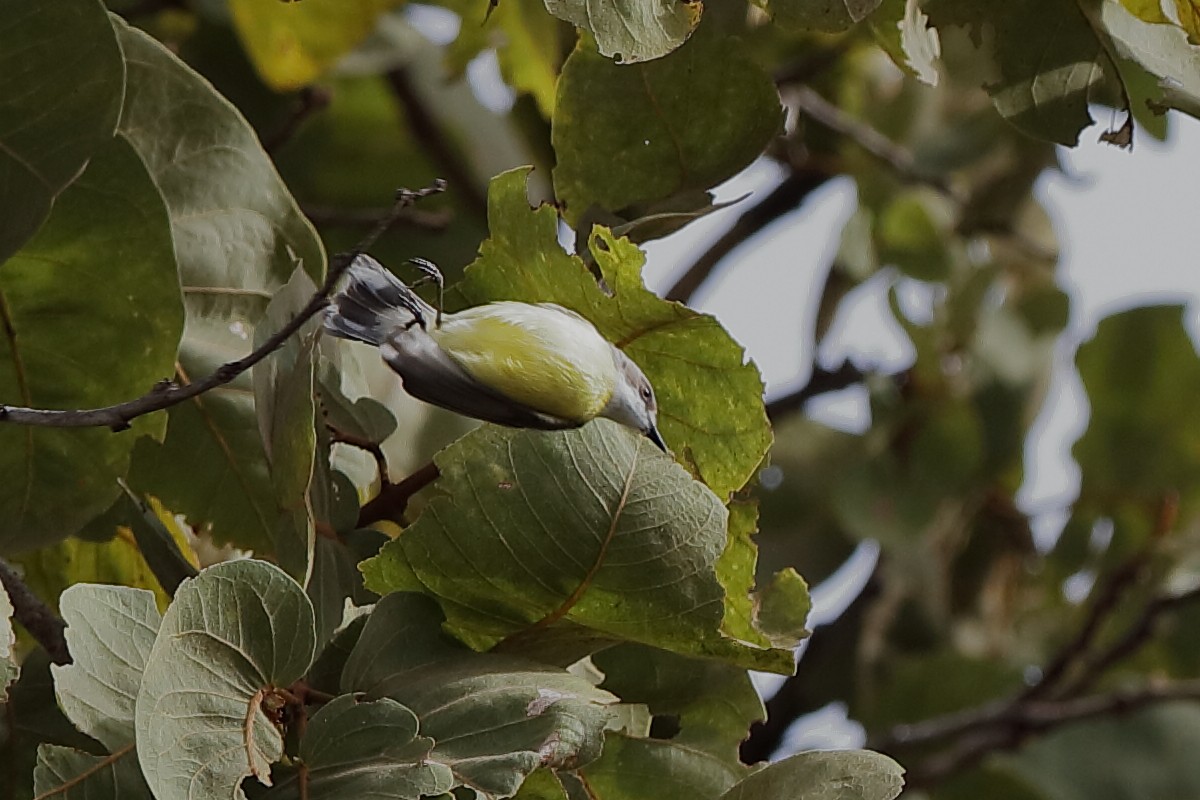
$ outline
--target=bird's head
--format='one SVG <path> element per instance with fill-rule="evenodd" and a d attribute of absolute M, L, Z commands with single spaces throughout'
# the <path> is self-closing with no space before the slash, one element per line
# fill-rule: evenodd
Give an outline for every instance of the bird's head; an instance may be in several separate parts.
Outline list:
<path fill-rule="evenodd" d="M 669 452 L 657 428 L 657 404 L 653 388 L 642 370 L 620 350 L 614 347 L 613 354 L 617 375 L 617 380 L 613 394 L 601 415 L 642 433 L 664 452 Z"/>

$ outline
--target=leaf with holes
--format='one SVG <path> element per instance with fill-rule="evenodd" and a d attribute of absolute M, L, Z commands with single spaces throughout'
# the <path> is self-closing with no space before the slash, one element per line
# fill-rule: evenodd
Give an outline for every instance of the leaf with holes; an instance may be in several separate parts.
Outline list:
<path fill-rule="evenodd" d="M 29 3 L 22 0 L 0 0 L 0 115 L 0 220 L 0 265 L 19 249 L 46 220 L 58 195 L 80 175 L 89 159 L 109 142 L 116 127 L 124 90 L 124 63 L 103 4 L 95 0 L 60 0 L 48 3 Z"/>
<path fill-rule="evenodd" d="M 4 587 L 0 584 L 0 702 L 7 701 L 7 692 L 9 685 L 17 679 L 20 669 L 13 652 L 15 641 L 15 635 L 12 625 L 13 606 Z"/>
<path fill-rule="evenodd" d="M 566 254 L 557 242 L 558 218 L 553 208 L 530 209 L 526 196 L 527 167 L 501 174 L 493 180 L 489 194 L 490 239 L 481 246 L 479 258 L 467 268 L 463 280 L 449 296 L 465 306 L 501 299 L 557 303 L 584 316 L 639 364 L 653 383 L 659 404 L 659 427 L 669 447 L 722 499 L 743 486 L 765 456 L 772 438 L 762 401 L 762 382 L 756 367 L 746 360 L 745 353 L 713 317 L 658 298 L 642 284 L 641 271 L 645 256 L 635 245 L 598 226 L 589 244 L 611 295 L 605 293 L 580 259 Z"/>
<path fill-rule="evenodd" d="M 162 197 L 128 141 L 118 136 L 96 152 L 86 172 L 59 197 L 53 212 L 39 232 L 16 254 L 0 266 L 0 402 L 63 409 L 101 407 L 142 395 L 171 372 L 183 319 L 170 225 Z M 3 426 L 0 430 L 0 551 L 16 551 L 54 542 L 76 532 L 113 503 L 138 435 L 162 437 L 165 415 L 155 414 L 134 420 L 132 434 L 96 429 Z"/>
<path fill-rule="evenodd" d="M 653 203 L 686 191 L 705 191 L 735 174 L 757 158 L 782 125 L 781 105 L 773 83 L 738 40 L 703 30 L 669 58 L 645 64 L 617 65 L 602 56 L 587 37 L 582 38 L 562 69 L 553 120 L 552 140 L 557 160 L 553 175 L 556 196 L 565 204 L 565 217 L 574 225 L 593 205 L 613 213 L 632 205 Z"/>
<path fill-rule="evenodd" d="M 298 263 L 316 280 L 324 273 L 324 255 L 320 241 L 282 182 L 254 132 L 238 111 L 201 77 L 150 37 L 115 20 L 129 67 L 121 130 L 134 144 L 167 201 L 184 290 L 187 323 L 179 357 L 178 377 L 187 382 L 247 353 L 269 298 L 288 281 Z M 256 428 L 250 375 L 244 374 L 232 383 L 172 409 L 165 443 L 138 447 L 129 483 L 138 491 L 153 494 L 196 526 L 211 525 L 217 541 L 270 551 L 279 521 L 266 456 Z"/>
<path fill-rule="evenodd" d="M 890 758 L 870 751 L 844 751 L 840 752 L 806 752 L 774 763 L 746 778 L 721 796 L 719 800 L 788 800 L 799 797 L 809 800 L 892 800 L 900 794 L 903 786 L 903 769 Z"/>
<path fill-rule="evenodd" d="M 716 496 L 641 437 L 608 420 L 597 420 L 577 430 L 549 433 L 483 427 L 459 440 L 435 459 L 441 474 L 431 499 L 418 521 L 362 566 L 369 588 L 382 593 L 401 590 L 425 592 L 439 599 L 451 631 L 477 649 L 498 647 L 520 652 L 549 641 L 559 647 L 590 638 L 637 641 L 684 653 L 713 655 L 755 667 L 791 672 L 791 654 L 745 646 L 721 634 L 725 592 L 717 576 L 717 561 L 725 547 L 727 512 Z"/>
<path fill-rule="evenodd" d="M 442 632 L 443 615 L 434 601 L 416 593 L 394 593 L 383 598 L 371 614 L 344 668 L 341 691 L 366 691 L 370 697 L 390 697 L 417 715 L 421 733 L 436 742 L 428 760 L 450 769 L 454 784 L 472 787 L 486 797 L 513 795 L 527 775 L 537 768 L 574 769 L 598 757 L 605 729 L 611 722 L 617 697 L 562 669 L 504 655 L 473 653 Z"/>
<path fill-rule="evenodd" d="M 315 637 L 312 606 L 301 587 L 278 568 L 261 561 L 242 560 L 217 564 L 182 585 L 163 619 L 159 635 L 150 654 L 136 703 L 135 718 L 138 757 L 147 781 L 158 800 L 194 800 L 196 796 L 244 799 L 240 784 L 250 774 L 270 785 L 269 768 L 284 752 L 281 732 L 266 714 L 278 688 L 286 688 L 306 672 L 314 655 Z"/>

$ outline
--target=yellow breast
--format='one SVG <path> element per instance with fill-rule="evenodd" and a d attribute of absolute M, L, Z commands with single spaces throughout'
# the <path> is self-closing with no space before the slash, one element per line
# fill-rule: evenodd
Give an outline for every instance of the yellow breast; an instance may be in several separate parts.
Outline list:
<path fill-rule="evenodd" d="M 528 407 L 570 421 L 582 423 L 594 418 L 611 399 L 617 376 L 610 346 L 589 321 L 553 304 L 532 304 L 505 301 L 474 307 L 446 317 L 440 329 L 430 331 L 436 342 L 475 379 Z"/>

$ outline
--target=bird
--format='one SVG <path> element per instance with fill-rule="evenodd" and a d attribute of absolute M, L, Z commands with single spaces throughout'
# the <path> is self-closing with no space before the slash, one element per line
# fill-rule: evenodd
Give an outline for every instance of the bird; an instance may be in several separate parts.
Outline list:
<path fill-rule="evenodd" d="M 509 427 L 548 430 L 576 429 L 601 416 L 642 434 L 664 452 L 670 452 L 658 429 L 656 397 L 652 385 L 639 366 L 602 335 L 590 321 L 573 311 L 549 302 L 494 301 L 452 313 L 442 314 L 443 277 L 435 265 L 423 259 L 409 259 L 425 276 L 413 286 L 432 279 L 438 286 L 438 307 L 433 306 L 371 256 L 359 253 L 350 263 L 323 316 L 323 327 L 330 335 L 376 346 L 386 364 L 399 375 L 406 392 L 418 399 L 476 419 Z"/>

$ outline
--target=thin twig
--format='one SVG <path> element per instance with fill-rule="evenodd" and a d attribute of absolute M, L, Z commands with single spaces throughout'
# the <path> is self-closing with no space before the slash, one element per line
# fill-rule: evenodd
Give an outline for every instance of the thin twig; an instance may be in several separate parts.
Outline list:
<path fill-rule="evenodd" d="M 326 427 L 330 435 L 330 441 L 334 443 L 342 443 L 364 451 L 371 455 L 376 463 L 382 489 L 391 486 L 391 481 L 386 456 L 382 450 L 380 443 L 339 430 L 327 422 Z"/>
<path fill-rule="evenodd" d="M 409 501 L 416 493 L 430 484 L 439 477 L 440 472 L 434 462 L 430 462 L 399 482 L 383 488 L 377 496 L 361 508 L 358 523 L 359 528 L 384 520 L 398 520 L 402 518 Z"/>
<path fill-rule="evenodd" d="M 411 132 L 441 171 L 446 174 L 466 208 L 480 217 L 486 219 L 487 213 L 487 199 L 480 188 L 478 180 L 467 167 L 467 161 L 451 147 L 452 138 L 442 128 L 413 83 L 407 68 L 400 67 L 387 72 L 386 78 L 392 92 L 403 107 Z"/>
<path fill-rule="evenodd" d="M 701 254 L 665 294 L 666 299 L 686 303 L 691 299 L 724 259 L 734 250 L 776 220 L 800 206 L 809 195 L 832 177 L 824 171 L 810 170 L 798 170 L 790 175 L 759 202 L 741 215 L 730 229 Z"/>
<path fill-rule="evenodd" d="M 263 141 L 263 146 L 267 153 L 274 155 L 282 146 L 292 139 L 303 123 L 312 116 L 328 107 L 332 99 L 331 93 L 327 88 L 316 86 L 306 86 L 299 91 L 297 104 L 294 110 L 282 127 L 271 136 Z"/>
<path fill-rule="evenodd" d="M 132 420 L 143 415 L 171 407 L 230 382 L 278 348 L 310 319 L 327 305 L 327 299 L 345 270 L 355 257 L 374 244 L 380 236 L 396 223 L 403 211 L 419 199 L 444 191 L 445 181 L 438 180 L 432 185 L 417 191 L 399 190 L 394 207 L 351 251 L 335 255 L 322 285 L 295 317 L 245 357 L 221 366 L 208 376 L 185 385 L 163 380 L 142 397 L 107 407 L 81 410 L 53 410 L 0 405 L 0 421 L 31 426 L 64 427 L 108 427 L 114 431 L 126 430 Z"/>
<path fill-rule="evenodd" d="M 37 597 L 11 565 L 5 559 L 0 559 L 0 582 L 7 593 L 14 610 L 13 616 L 46 651 L 53 662 L 57 664 L 69 664 L 72 660 L 68 650 L 64 635 L 66 626 L 62 619 Z"/>
<path fill-rule="evenodd" d="M 867 375 L 859 367 L 847 360 L 831 370 L 815 366 L 807 382 L 801 388 L 768 402 L 766 407 L 769 418 L 775 421 L 788 414 L 802 409 L 809 400 L 822 394 L 841 390 L 862 382 Z"/>
<path fill-rule="evenodd" d="M 807 85 L 792 88 L 790 97 L 807 116 L 829 129 L 847 138 L 872 155 L 885 163 L 900 177 L 911 182 L 928 185 L 960 204 L 967 199 L 942 178 L 919 169 L 912 153 L 868 124 L 845 113 Z"/>
<path fill-rule="evenodd" d="M 372 208 L 347 208 L 301 203 L 301 210 L 314 224 L 350 227 L 372 227 L 388 209 Z M 450 208 L 431 210 L 410 207 L 398 220 L 398 224 L 406 225 L 432 231 L 444 231 L 453 219 L 453 212 Z"/>

